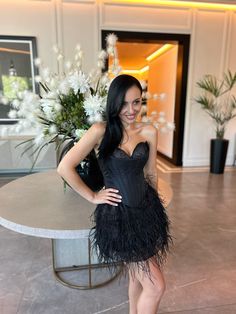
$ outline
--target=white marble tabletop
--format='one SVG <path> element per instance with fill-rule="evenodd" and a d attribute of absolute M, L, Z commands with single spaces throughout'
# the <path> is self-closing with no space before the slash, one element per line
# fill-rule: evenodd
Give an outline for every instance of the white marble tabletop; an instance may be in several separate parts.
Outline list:
<path fill-rule="evenodd" d="M 56 239 L 69 239 L 84 238 L 88 237 L 89 231 L 93 224 L 90 218 L 95 208 L 95 205 L 87 201 L 75 192 L 69 186 L 64 193 L 63 181 L 54 169 L 47 172 L 32 174 L 13 181 L 3 186 L 0 190 L 0 224 L 9 229 L 21 233 L 34 236 Z M 160 178 L 158 181 L 158 190 L 165 201 L 165 205 L 168 205 L 172 197 L 172 191 L 169 185 Z"/>

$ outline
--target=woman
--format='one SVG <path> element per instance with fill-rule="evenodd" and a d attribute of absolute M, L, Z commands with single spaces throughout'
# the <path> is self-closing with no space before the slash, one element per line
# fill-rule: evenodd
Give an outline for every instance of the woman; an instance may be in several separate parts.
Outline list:
<path fill-rule="evenodd" d="M 128 75 L 120 75 L 113 80 L 109 88 L 106 112 L 106 122 L 94 124 L 71 150 L 67 154 L 58 166 L 58 172 L 76 192 L 89 201 L 97 205 L 94 215 L 95 225 L 92 234 L 95 247 L 98 248 L 99 256 L 102 260 L 110 263 L 123 262 L 125 267 L 129 272 L 129 290 L 130 314 L 152 314 L 156 313 L 165 288 L 164 279 L 160 267 L 167 252 L 170 239 L 169 230 L 169 224 L 167 216 L 156 191 L 157 178 L 156 169 L 156 156 L 157 138 L 156 129 L 151 125 L 146 125 L 135 121 L 141 109 L 142 101 L 142 89 L 138 80 Z M 104 177 L 105 188 L 97 192 L 93 192 L 81 179 L 74 169 L 89 153 L 94 148 Z"/>

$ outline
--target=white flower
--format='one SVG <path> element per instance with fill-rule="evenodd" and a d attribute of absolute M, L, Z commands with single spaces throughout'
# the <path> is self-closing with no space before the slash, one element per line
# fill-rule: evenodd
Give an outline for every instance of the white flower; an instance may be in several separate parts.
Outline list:
<path fill-rule="evenodd" d="M 105 65 L 103 60 L 98 60 L 97 65 L 97 67 L 102 69 L 102 67 L 103 69 Z"/>
<path fill-rule="evenodd" d="M 35 82 L 39 83 L 39 81 L 40 83 L 42 79 L 41 76 L 37 75 L 33 78 L 35 78 Z"/>
<path fill-rule="evenodd" d="M 58 80 L 54 77 L 52 77 L 48 83 L 50 89 L 52 89 L 56 88 L 59 84 Z"/>
<path fill-rule="evenodd" d="M 89 80 L 82 71 L 80 71 L 78 72 L 80 73 L 76 72 L 68 77 L 68 81 L 75 94 L 79 93 L 77 92 L 79 91 L 82 93 L 84 93 L 88 91 L 89 89 Z"/>
<path fill-rule="evenodd" d="M 80 139 L 86 132 L 86 130 L 82 129 L 77 129 L 76 128 L 75 133 L 76 138 Z"/>
<path fill-rule="evenodd" d="M 56 102 L 54 104 L 54 108 L 56 112 L 58 112 L 62 110 L 62 105 L 60 103 Z"/>
<path fill-rule="evenodd" d="M 57 134 L 58 130 L 55 124 L 53 124 L 49 126 L 49 130 L 48 128 L 50 134 Z"/>
<path fill-rule="evenodd" d="M 39 58 L 35 58 L 34 61 L 35 66 L 37 66 L 37 67 L 41 65 L 42 63 L 41 59 Z"/>
<path fill-rule="evenodd" d="M 68 79 L 65 79 L 59 83 L 58 89 L 59 93 L 58 91 L 59 94 L 64 94 L 64 95 L 68 94 L 69 91 L 71 87 Z"/>
<path fill-rule="evenodd" d="M 53 100 L 47 99 L 42 99 L 41 102 L 41 106 L 45 115 L 47 119 L 52 120 L 54 118 L 55 114 L 53 108 Z"/>
<path fill-rule="evenodd" d="M 167 122 L 166 127 L 169 129 L 167 130 L 173 131 L 175 128 L 175 124 L 172 122 Z"/>
<path fill-rule="evenodd" d="M 114 48 L 111 46 L 107 48 L 107 52 L 110 56 L 114 56 L 115 52 L 114 53 Z"/>
<path fill-rule="evenodd" d="M 97 122 L 102 122 L 103 121 L 103 117 L 102 117 L 101 113 L 98 113 L 94 115 L 94 120 Z"/>
<path fill-rule="evenodd" d="M 89 116 L 88 119 L 87 119 L 89 124 L 92 125 L 94 122 L 95 124 L 95 121 L 94 116 Z"/>
<path fill-rule="evenodd" d="M 101 81 L 101 85 L 106 86 L 109 82 L 110 81 L 107 73 L 105 74 L 101 77 L 100 83 Z"/>
<path fill-rule="evenodd" d="M 107 52 L 105 50 L 101 50 L 98 55 L 98 58 L 104 60 L 105 60 L 107 56 Z"/>
<path fill-rule="evenodd" d="M 17 111 L 15 110 L 10 110 L 8 114 L 8 117 L 11 119 L 16 119 L 17 117 Z"/>
<path fill-rule="evenodd" d="M 56 91 L 51 91 L 47 93 L 47 98 L 49 99 L 53 99 L 57 98 L 57 94 Z"/>
<path fill-rule="evenodd" d="M 164 117 L 160 116 L 157 121 L 157 122 L 162 123 L 162 124 L 166 122 L 166 119 Z"/>
<path fill-rule="evenodd" d="M 160 100 L 164 100 L 166 97 L 166 93 L 161 93 L 159 96 Z"/>
<path fill-rule="evenodd" d="M 20 103 L 18 99 L 14 99 L 12 103 L 12 107 L 16 109 L 19 109 L 20 105 Z"/>
<path fill-rule="evenodd" d="M 101 114 L 103 112 L 104 104 L 104 98 L 103 98 L 98 95 L 93 95 L 95 96 L 89 95 L 90 96 L 86 98 L 84 102 L 84 108 L 87 115 L 93 119 L 94 119 L 96 115 L 98 118 L 97 114 Z"/>
<path fill-rule="evenodd" d="M 44 134 L 42 133 L 38 135 L 37 135 L 34 140 L 34 142 L 37 146 L 41 145 L 44 141 Z"/>
<path fill-rule="evenodd" d="M 115 76 L 119 75 L 119 74 L 122 70 L 122 69 L 119 65 L 119 67 L 114 68 L 112 72 Z"/>
<path fill-rule="evenodd" d="M 115 46 L 118 39 L 116 35 L 113 33 L 111 33 L 107 35 L 106 40 L 107 44 L 110 46 Z"/>

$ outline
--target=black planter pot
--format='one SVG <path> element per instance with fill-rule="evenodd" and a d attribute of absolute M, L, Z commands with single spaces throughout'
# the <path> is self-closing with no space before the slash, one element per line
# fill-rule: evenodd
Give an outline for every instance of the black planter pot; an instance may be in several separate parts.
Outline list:
<path fill-rule="evenodd" d="M 103 176 L 99 166 L 97 158 L 94 150 L 93 149 L 90 153 L 76 168 L 77 173 L 79 174 L 84 183 L 90 187 L 93 191 L 97 191 L 101 189 L 104 185 Z M 64 147 L 60 154 L 58 162 L 60 162 L 64 156 L 74 145 L 74 140 L 70 140 Z"/>
<path fill-rule="evenodd" d="M 210 151 L 210 172 L 216 174 L 220 174 L 224 173 L 224 171 L 226 159 L 227 154 L 228 146 L 229 141 L 225 139 L 213 139 L 211 140 Z"/>

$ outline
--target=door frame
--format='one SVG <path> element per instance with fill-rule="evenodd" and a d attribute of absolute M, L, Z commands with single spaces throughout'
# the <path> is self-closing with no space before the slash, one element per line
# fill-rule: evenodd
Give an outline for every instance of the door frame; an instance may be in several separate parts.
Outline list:
<path fill-rule="evenodd" d="M 172 158 L 166 156 L 158 151 L 158 154 L 169 161 L 173 164 L 177 166 L 182 166 L 183 162 L 183 152 L 184 130 L 185 119 L 186 101 L 187 86 L 188 76 L 189 54 L 190 44 L 190 34 L 159 33 L 143 32 L 120 31 L 114 30 L 102 30 L 102 48 L 105 49 L 106 45 L 106 38 L 108 34 L 113 33 L 117 35 L 119 41 L 123 42 L 148 43 L 167 43 L 174 42 L 178 44 L 178 48 L 176 82 L 175 107 L 174 113 L 174 117 L 175 129 L 173 139 L 173 151 Z"/>

